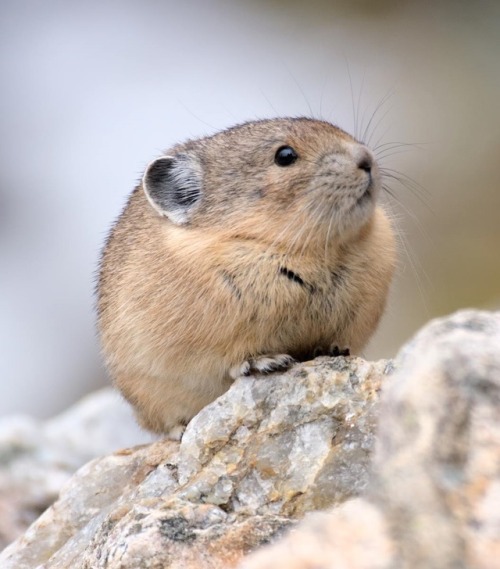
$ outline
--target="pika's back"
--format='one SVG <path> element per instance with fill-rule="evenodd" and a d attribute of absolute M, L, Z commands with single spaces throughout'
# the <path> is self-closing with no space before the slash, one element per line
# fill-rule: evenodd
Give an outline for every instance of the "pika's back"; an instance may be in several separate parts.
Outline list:
<path fill-rule="evenodd" d="M 304 359 L 318 348 L 326 352 L 333 345 L 357 351 L 366 343 L 382 312 L 394 264 L 394 244 L 390 225 L 382 209 L 376 205 L 381 183 L 377 165 L 371 151 L 342 130 L 326 122 L 301 118 L 262 120 L 243 124 L 211 136 L 174 146 L 150 164 L 111 233 L 102 257 L 99 286 L 99 322 L 105 357 L 114 380 L 134 406 L 143 424 L 162 433 L 177 422 L 187 420 L 200 408 L 228 388 L 234 366 L 272 354 L 287 354 Z"/>

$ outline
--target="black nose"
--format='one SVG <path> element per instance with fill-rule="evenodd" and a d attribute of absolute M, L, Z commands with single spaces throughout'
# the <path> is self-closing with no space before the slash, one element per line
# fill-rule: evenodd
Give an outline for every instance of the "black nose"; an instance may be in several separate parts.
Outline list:
<path fill-rule="evenodd" d="M 372 169 L 373 164 L 373 160 L 371 156 L 365 151 L 358 157 L 357 164 L 358 168 L 370 174 Z"/>

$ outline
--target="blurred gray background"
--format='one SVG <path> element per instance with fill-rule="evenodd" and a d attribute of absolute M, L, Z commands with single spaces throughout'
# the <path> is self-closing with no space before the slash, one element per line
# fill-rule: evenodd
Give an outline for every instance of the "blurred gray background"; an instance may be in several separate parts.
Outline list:
<path fill-rule="evenodd" d="M 500 1 L 407 2 L 399 1 L 169 1 L 89 0 L 85 2 L 2 0 L 0 7 L 1 134 L 0 185 L 0 414 L 23 412 L 46 418 L 106 381 L 94 332 L 93 291 L 98 255 L 111 222 L 117 216 L 146 163 L 177 140 L 200 136 L 245 120 L 280 115 L 309 115 L 324 118 L 360 136 L 375 111 L 371 127 L 372 141 L 420 144 L 398 148 L 382 162 L 414 180 L 415 184 L 391 184 L 401 205 L 396 208 L 400 231 L 406 241 L 385 319 L 365 355 L 371 358 L 392 356 L 406 339 L 429 318 L 468 306 L 489 308 L 500 307 Z"/>

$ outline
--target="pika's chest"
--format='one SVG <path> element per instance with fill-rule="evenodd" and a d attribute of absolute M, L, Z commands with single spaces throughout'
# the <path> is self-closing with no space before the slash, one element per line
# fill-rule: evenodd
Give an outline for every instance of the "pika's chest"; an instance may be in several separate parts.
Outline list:
<path fill-rule="evenodd" d="M 287 323 L 312 323 L 316 330 L 323 325 L 327 327 L 339 319 L 348 318 L 354 307 L 358 287 L 359 275 L 343 263 L 301 263 L 293 259 L 276 256 L 267 256 L 263 255 L 249 263 L 243 263 L 221 271 L 221 277 L 223 286 L 243 315 L 252 313 L 252 320 L 266 320 L 272 318 L 283 325 Z"/>

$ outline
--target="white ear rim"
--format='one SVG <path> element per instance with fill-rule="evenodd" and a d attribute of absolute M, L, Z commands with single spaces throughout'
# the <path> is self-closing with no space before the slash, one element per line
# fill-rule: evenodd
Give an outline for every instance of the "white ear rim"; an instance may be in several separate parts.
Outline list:
<path fill-rule="evenodd" d="M 173 161 L 175 157 L 168 155 L 163 155 L 165 156 L 160 156 L 150 161 L 144 171 L 141 182 L 142 188 L 145 195 L 149 203 L 155 211 L 163 217 L 168 217 L 167 213 L 161 208 L 151 196 L 148 187 L 146 178 L 148 173 L 150 169 L 159 159 L 163 159 L 167 158 Z"/>
<path fill-rule="evenodd" d="M 179 157 L 168 155 L 162 155 L 151 161 L 146 168 L 142 178 L 142 187 L 148 201 L 155 211 L 162 217 L 166 217 L 176 225 L 184 225 L 189 221 L 189 217 L 187 209 L 180 206 L 165 210 L 153 199 L 149 191 L 146 178 L 151 167 L 159 160 L 169 159 L 173 162 L 172 175 L 180 184 L 190 182 L 192 178 L 192 172 L 190 172 L 191 177 L 188 177 L 186 168 L 179 167 L 177 164 Z M 201 185 L 201 167 L 196 159 L 189 157 L 190 169 L 196 173 Z M 182 162 L 187 163 L 184 159 Z"/>

